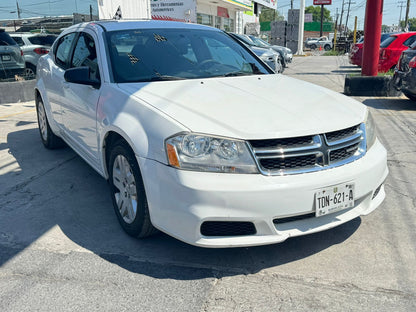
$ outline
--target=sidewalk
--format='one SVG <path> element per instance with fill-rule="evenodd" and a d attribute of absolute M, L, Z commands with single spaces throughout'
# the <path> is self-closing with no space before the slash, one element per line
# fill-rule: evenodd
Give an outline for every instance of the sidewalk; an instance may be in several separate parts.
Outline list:
<path fill-rule="evenodd" d="M 346 56 L 305 56 L 293 57 L 293 62 L 284 70 L 284 75 L 310 82 L 333 90 L 339 92 L 344 92 L 344 84 L 346 75 L 351 74 L 359 74 L 361 70 L 359 67 L 349 64 L 348 57 Z"/>

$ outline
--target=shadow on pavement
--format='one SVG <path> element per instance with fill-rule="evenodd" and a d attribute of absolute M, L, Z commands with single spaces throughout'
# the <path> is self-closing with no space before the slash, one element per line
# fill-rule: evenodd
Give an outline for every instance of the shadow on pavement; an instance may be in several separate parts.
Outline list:
<path fill-rule="evenodd" d="M 399 98 L 372 98 L 364 100 L 362 103 L 373 108 L 384 110 L 383 109 L 398 111 L 406 110 L 411 111 L 415 111 L 416 109 L 416 102 L 403 97 Z"/>
<path fill-rule="evenodd" d="M 41 249 L 64 252 L 71 252 L 85 248 L 104 259 L 129 271 L 162 279 L 166 278 L 183 280 L 204 278 L 216 275 L 224 276 L 240 274 L 254 273 L 266 268 L 274 267 L 308 257 L 348 239 L 361 224 L 362 219 L 358 218 L 336 228 L 315 234 L 290 239 L 280 244 L 248 248 L 220 249 L 208 249 L 195 247 L 181 242 L 162 233 L 143 240 L 135 239 L 125 234 L 119 225 L 112 206 L 106 181 L 100 176 L 69 148 L 53 151 L 45 150 L 40 141 L 37 128 L 9 133 L 7 140 L 7 147 L 16 160 L 21 170 L 0 176 L 1 195 L 0 206 L 0 244 L 3 246 L 0 259 L 0 266 L 32 244 L 43 244 Z M 34 148 L 28 151 L 29 141 Z M 55 235 L 44 235 L 52 230 Z"/>

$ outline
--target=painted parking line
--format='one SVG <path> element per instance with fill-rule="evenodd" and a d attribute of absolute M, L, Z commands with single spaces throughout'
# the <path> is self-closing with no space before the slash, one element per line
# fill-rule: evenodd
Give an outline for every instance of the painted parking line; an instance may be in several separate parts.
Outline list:
<path fill-rule="evenodd" d="M 6 115 L 0 116 L 0 119 L 6 118 L 18 115 L 27 113 L 36 111 L 36 109 L 31 109 L 29 110 L 28 110 L 16 113 Z"/>

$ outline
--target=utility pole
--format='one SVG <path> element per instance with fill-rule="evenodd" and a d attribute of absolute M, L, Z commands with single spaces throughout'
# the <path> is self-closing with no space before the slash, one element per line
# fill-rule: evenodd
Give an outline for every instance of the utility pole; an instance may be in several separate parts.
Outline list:
<path fill-rule="evenodd" d="M 355 2 L 351 2 L 351 0 L 349 0 L 348 4 L 348 8 L 346 20 L 345 35 L 346 36 L 347 36 L 348 26 L 348 22 L 350 11 L 350 7 L 351 3 L 355 4 Z"/>
<path fill-rule="evenodd" d="M 89 6 L 90 14 L 90 20 L 91 22 L 93 20 L 92 13 L 93 8 L 92 10 L 92 5 Z"/>
<path fill-rule="evenodd" d="M 293 11 L 293 0 L 291 0 L 291 8 Z"/>
<path fill-rule="evenodd" d="M 18 19 L 21 19 L 21 11 L 19 7 L 18 1 L 16 0 L 16 4 L 17 8 Z"/>
<path fill-rule="evenodd" d="M 398 7 L 400 7 L 399 24 L 398 22 L 399 31 L 401 27 L 400 25 L 402 14 L 402 10 L 405 6 L 405 1 L 399 1 L 398 4 L 399 4 Z"/>
<path fill-rule="evenodd" d="M 406 14 L 405 17 L 405 31 L 409 31 L 408 22 L 409 11 L 410 5 L 410 0 L 407 0 Z"/>
<path fill-rule="evenodd" d="M 342 5 L 341 11 L 340 24 L 339 22 L 340 33 L 342 36 L 342 22 L 344 10 L 344 0 L 343 0 Z"/>

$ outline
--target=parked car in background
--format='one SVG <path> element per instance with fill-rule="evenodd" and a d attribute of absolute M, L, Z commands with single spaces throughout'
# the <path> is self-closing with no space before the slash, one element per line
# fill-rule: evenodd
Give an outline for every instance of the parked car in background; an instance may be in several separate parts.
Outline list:
<path fill-rule="evenodd" d="M 15 33 L 11 33 L 12 38 L 20 47 L 22 49 L 25 62 L 25 71 L 24 75 L 26 79 L 34 79 L 36 75 L 36 68 L 38 60 L 42 55 L 49 53 L 50 48 L 57 37 L 57 35 L 49 34 Z"/>
<path fill-rule="evenodd" d="M 305 47 L 313 50 L 318 48 L 321 47 L 325 50 L 328 51 L 332 49 L 333 43 L 331 40 L 329 40 L 327 36 L 321 36 L 323 37 L 315 38 L 309 38 L 309 40 L 306 40 L 305 43 Z"/>
<path fill-rule="evenodd" d="M 416 101 L 416 42 L 407 50 L 403 51 L 394 72 L 393 81 L 394 84 L 397 89 L 402 91 L 405 96 L 414 101 Z"/>
<path fill-rule="evenodd" d="M 272 45 L 261 39 L 252 35 L 247 35 L 258 47 L 269 48 L 270 48 L 281 54 L 282 64 L 283 68 L 289 67 L 287 65 L 287 64 L 292 62 L 293 56 L 292 50 L 286 47 L 276 45 Z"/>
<path fill-rule="evenodd" d="M 248 48 L 219 29 L 197 24 L 151 20 L 131 21 L 113 20 L 80 24 L 69 27 L 57 38 L 49 54 L 39 58 L 36 91 L 36 105 L 40 138 L 46 148 L 57 148 L 64 141 L 102 176 L 107 179 L 115 213 L 123 229 L 133 237 L 146 237 L 160 230 L 187 243 L 204 247 L 239 247 L 279 243 L 289 238 L 326 230 L 372 212 L 381 204 L 385 196 L 384 182 L 388 174 L 386 150 L 377 138 L 375 124 L 368 108 L 353 99 L 327 89 L 283 75 L 277 75 Z"/>
<path fill-rule="evenodd" d="M 349 62 L 354 65 L 356 65 L 360 67 L 362 67 L 362 56 L 363 50 L 364 36 L 362 36 L 357 42 L 357 43 L 351 45 L 349 56 Z M 381 36 L 380 40 L 380 44 L 386 39 L 390 37 L 393 33 L 382 33 Z"/>
<path fill-rule="evenodd" d="M 390 35 L 389 37 L 382 42 L 380 46 L 378 70 L 380 72 L 386 72 L 394 69 L 398 62 L 402 52 L 410 47 L 416 40 L 416 32 L 408 32 L 406 33 L 402 33 Z"/>
<path fill-rule="evenodd" d="M 25 63 L 23 57 L 23 52 L 17 44 L 4 29 L 0 29 L 0 78 L 13 78 L 15 75 L 22 76 L 24 72 L 25 67 Z"/>
<path fill-rule="evenodd" d="M 277 73 L 282 73 L 284 70 L 284 65 L 283 67 L 284 62 L 279 52 L 277 52 L 270 48 L 266 47 L 260 47 L 253 42 L 248 36 L 234 33 L 229 33 L 233 38 L 241 42 L 251 50 L 259 57 L 269 66 Z"/>

